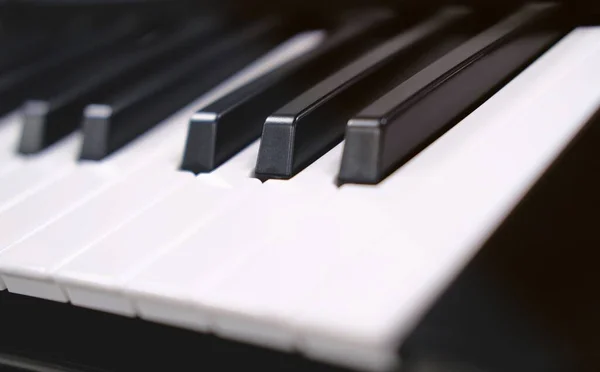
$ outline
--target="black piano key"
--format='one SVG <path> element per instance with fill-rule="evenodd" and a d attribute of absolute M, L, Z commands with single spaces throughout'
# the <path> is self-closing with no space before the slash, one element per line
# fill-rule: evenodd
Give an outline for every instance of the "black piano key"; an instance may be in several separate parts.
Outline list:
<path fill-rule="evenodd" d="M 281 18 L 270 18 L 232 32 L 204 48 L 200 48 L 193 54 L 169 66 L 158 74 L 110 98 L 102 104 L 94 104 L 86 108 L 83 128 L 84 138 L 80 158 L 90 160 L 100 160 L 142 134 L 222 81 L 265 53 L 290 36 L 291 28 L 284 27 Z"/>
<path fill-rule="evenodd" d="M 456 27 L 470 13 L 464 9 L 452 7 L 445 9 L 423 22 L 386 41 L 303 93 L 268 117 L 264 125 L 260 148 L 255 172 L 258 178 L 289 178 L 328 150 L 341 140 L 346 120 L 340 120 L 340 110 L 357 110 L 376 97 L 378 92 L 385 93 L 381 85 L 387 84 L 386 79 L 395 72 L 405 73 L 403 62 L 413 60 L 437 38 Z"/>
<path fill-rule="evenodd" d="M 222 164 L 241 149 L 260 136 L 263 124 L 269 114 L 301 92 L 331 73 L 345 61 L 360 54 L 388 24 L 391 19 L 391 13 L 376 10 L 356 18 L 352 17 L 331 34 L 325 42 L 314 50 L 257 80 L 237 90 L 199 111 L 190 121 L 189 128 L 182 165 L 182 169 L 197 173 L 210 171 Z"/>
<path fill-rule="evenodd" d="M 339 183 L 377 183 L 413 155 L 451 127 L 518 73 L 564 35 L 564 29 L 552 21 L 559 9 L 552 5 L 529 5 L 521 9 L 501 22 L 481 33 L 400 85 L 364 109 L 348 122 L 345 145 L 338 179 Z"/>
<path fill-rule="evenodd" d="M 173 32 L 141 35 L 137 43 L 126 44 L 113 54 L 95 61 L 69 74 L 61 75 L 47 81 L 48 87 L 45 92 L 33 94 L 34 98 L 27 101 L 22 110 L 23 128 L 18 151 L 24 154 L 36 153 L 46 148 L 75 130 L 81 123 L 85 106 L 92 101 L 102 99 L 145 77 L 148 73 L 157 69 L 194 48 L 220 29 L 218 21 L 199 19 L 193 24 Z"/>

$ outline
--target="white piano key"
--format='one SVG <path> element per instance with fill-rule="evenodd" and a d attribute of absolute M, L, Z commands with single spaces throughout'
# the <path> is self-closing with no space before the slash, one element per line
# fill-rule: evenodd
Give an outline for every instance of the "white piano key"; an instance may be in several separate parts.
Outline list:
<path fill-rule="evenodd" d="M 73 172 L 47 187 L 40 192 L 35 193 L 19 203 L 0 213 L 0 229 L 3 233 L 0 237 L 0 252 L 8 247 L 26 235 L 30 234 L 41 225 L 59 217 L 82 202 L 81 195 L 88 197 L 98 191 L 98 188 L 107 182 L 114 179 L 114 174 L 109 168 L 99 167 L 90 167 L 82 165 L 77 172 Z"/>
<path fill-rule="evenodd" d="M 292 229 L 300 228 L 302 218 L 309 218 L 313 207 L 336 190 L 332 182 L 336 173 L 331 163 L 339 162 L 340 150 L 333 151 L 310 166 L 315 168 L 314 175 L 325 169 L 331 169 L 330 173 L 321 178 L 319 188 L 317 179 L 312 179 L 310 183 L 303 183 L 296 179 L 285 181 L 269 180 L 253 193 L 251 198 L 240 204 L 237 209 L 204 226 L 182 244 L 168 251 L 145 268 L 127 284 L 127 295 L 134 299 L 142 317 L 149 320 L 205 330 L 214 325 L 217 309 L 206 295 L 221 279 L 236 271 L 241 264 L 260 252 L 270 241 Z M 213 327 L 218 333 L 229 333 L 231 322 L 235 320 L 230 318 L 221 328 Z M 268 338 L 280 340 L 285 336 L 274 333 Z M 270 342 L 271 347 L 286 347 L 283 343 Z M 231 337 L 242 339 L 243 335 L 238 332 Z M 309 200 L 315 203 L 307 204 Z"/>
<path fill-rule="evenodd" d="M 75 208 L 98 193 L 105 188 L 118 181 L 129 174 L 149 163 L 158 165 L 169 164 L 173 170 L 177 167 L 175 163 L 169 163 L 166 159 L 162 159 L 157 155 L 138 158 L 138 162 L 131 162 L 126 165 L 107 162 L 81 162 L 60 177 L 55 181 L 31 194 L 19 202 L 0 212 L 0 231 L 8 231 L 0 237 L 0 253 L 8 247 Z"/>
<path fill-rule="evenodd" d="M 0 265 L 4 251 L 20 241 L 28 237 L 76 208 L 124 178 L 128 174 L 123 169 L 119 169 L 107 164 L 82 163 L 62 177 L 5 210 L 0 212 L 0 229 L 3 233 L 0 237 Z M 164 167 L 166 163 L 157 158 L 153 164 Z M 132 173 L 136 168 L 128 170 Z M 141 163 L 138 167 L 142 167 Z"/>
<path fill-rule="evenodd" d="M 15 166 L 13 170 L 0 175 L 0 211 L 7 208 L 64 176 L 76 166 L 75 162 L 77 149 L 80 144 L 80 140 L 79 135 L 75 134 L 38 154 L 25 156 L 13 160 L 14 163 L 20 163 L 20 166 Z"/>
<path fill-rule="evenodd" d="M 65 296 L 54 296 L 61 291 L 52 290 L 49 295 L 45 295 L 44 290 L 35 286 L 39 282 L 46 288 L 51 281 L 51 274 L 66 261 L 85 250 L 87 246 L 136 215 L 170 191 L 176 188 L 185 180 L 193 176 L 188 173 L 175 173 L 171 169 L 152 166 L 133 174 L 126 179 L 105 190 L 95 197 L 54 222 L 49 224 L 32 235 L 4 251 L 0 257 L 0 272 L 4 278 L 9 277 L 14 283 L 19 279 L 30 280 L 29 285 L 12 288 L 8 283 L 8 289 L 14 292 L 59 301 L 67 301 Z"/>
<path fill-rule="evenodd" d="M 201 291 L 212 285 L 221 276 L 234 269 L 261 246 L 256 243 L 267 237 L 263 235 L 278 228 L 283 223 L 272 214 L 263 212 L 268 209 L 273 209 L 281 199 L 276 197 L 282 192 L 275 192 L 268 184 L 260 185 L 252 196 L 244 200 L 233 210 L 208 223 L 179 245 L 159 256 L 129 281 L 125 287 L 125 294 L 133 300 L 140 316 L 145 319 L 205 331 L 208 327 L 208 313 L 194 303 L 185 287 L 194 287 L 196 291 Z"/>
<path fill-rule="evenodd" d="M 388 370 L 398 364 L 396 344 L 376 338 L 371 339 L 367 333 L 357 334 L 356 329 L 372 327 L 381 315 L 378 311 L 395 306 L 412 306 L 413 317 L 403 319 L 403 324 L 407 327 L 414 324 L 416 317 L 426 311 L 426 304 L 419 302 L 419 294 L 431 292 L 430 282 L 419 280 L 422 270 L 440 270 L 435 264 L 440 258 L 427 251 L 422 251 L 391 221 L 385 226 L 380 217 L 378 228 L 395 232 L 393 245 L 389 235 L 383 234 L 377 238 L 368 233 L 358 234 L 345 231 L 345 239 L 336 239 L 330 243 L 346 244 L 346 249 L 330 256 L 328 264 L 336 266 L 331 273 L 322 277 L 322 282 L 309 282 L 294 303 L 295 309 L 284 303 L 282 312 L 286 317 L 286 323 L 297 331 L 296 345 L 307 355 L 316 359 L 355 368 L 371 370 Z M 380 204 L 366 198 L 358 202 L 354 197 L 339 198 L 340 204 L 355 208 L 353 221 L 361 220 L 356 217 L 371 208 L 377 214 L 381 214 Z M 325 329 L 319 321 L 318 328 L 305 316 L 320 311 L 319 319 L 331 321 Z M 346 228 L 362 229 L 359 222 L 352 226 L 346 218 Z M 318 304 L 308 305 L 311 301 L 323 301 Z M 402 290 L 401 300 L 395 296 Z M 351 326 L 348 321 L 358 321 Z M 351 314 L 346 317 L 345 311 Z"/>
<path fill-rule="evenodd" d="M 3 233 L 0 237 L 0 255 L 9 247 L 66 214 L 134 171 L 141 168 L 146 164 L 170 164 L 172 169 L 176 169 L 177 163 L 173 162 L 169 163 L 167 158 L 162 159 L 159 152 L 142 156 L 137 152 L 137 148 L 126 148 L 123 152 L 119 152 L 120 159 L 127 159 L 122 162 L 111 161 L 97 162 L 88 161 L 79 163 L 56 180 L 28 195 L 23 199 L 0 212 L 0 229 Z M 165 146 L 173 145 L 173 141 L 164 140 Z"/>
<path fill-rule="evenodd" d="M 600 107 L 600 75 L 596 72 L 600 61 L 600 28 L 586 28 L 572 33 L 468 117 L 423 151 L 377 187 L 344 185 L 338 195 L 341 204 L 354 207 L 355 212 L 338 216 L 348 225 L 342 243 L 362 244 L 369 236 L 373 240 L 342 262 L 327 280 L 319 284 L 302 305 L 288 310 L 287 322 L 299 331 L 298 347 L 310 357 L 356 368 L 383 370 L 394 364 L 397 346 L 427 308 L 456 275 L 574 137 L 588 118 Z M 302 240 L 304 246 L 318 244 L 324 237 L 310 234 Z M 315 229 L 323 222 L 316 218 L 307 224 L 306 229 Z M 324 231 L 336 246 L 339 238 Z"/>
<path fill-rule="evenodd" d="M 237 182 L 235 186 L 208 175 L 202 175 L 194 179 L 186 181 L 186 186 L 178 189 L 140 215 L 111 234 L 87 248 L 84 252 L 62 265 L 52 276 L 66 291 L 71 302 L 77 305 L 130 316 L 135 315 L 133 303 L 122 294 L 121 287 L 133 276 L 156 257 L 182 241 L 217 216 L 234 207 L 260 186 L 260 181 L 253 179 Z"/>
<path fill-rule="evenodd" d="M 271 181 L 266 182 L 273 190 L 266 196 L 270 198 L 273 192 L 285 192 L 272 210 L 266 210 L 267 216 L 275 221 L 280 220 L 281 224 L 269 234 L 262 228 L 264 237 L 259 244 L 260 250 L 235 272 L 221 283 L 201 294 L 192 289 L 188 296 L 208 308 L 213 314 L 213 330 L 222 336 L 239 340 L 287 350 L 293 349 L 294 331 L 280 321 L 282 304 L 289 304 L 304 287 L 305 280 L 316 280 L 332 266 L 332 262 L 327 260 L 325 256 L 330 252 L 323 248 L 328 242 L 322 242 L 308 246 L 302 246 L 294 243 L 302 240 L 304 233 L 319 236 L 319 229 L 308 231 L 303 228 L 306 220 L 311 220 L 317 212 L 328 212 L 330 219 L 323 219 L 320 228 L 329 231 L 337 228 L 341 235 L 346 227 L 335 224 L 341 211 L 331 207 L 330 201 L 338 190 L 333 182 L 341 156 L 341 144 L 329 152 L 291 180 L 285 181 Z"/>
<path fill-rule="evenodd" d="M 34 233 L 40 228 L 67 213 L 97 193 L 102 186 L 114 178 L 114 174 L 109 169 L 101 167 L 88 167 L 82 165 L 78 172 L 73 172 L 48 186 L 40 192 L 35 193 L 19 203 L 0 213 L 0 254 L 0 262 L 2 262 L 2 253 L 20 240 Z"/>
<path fill-rule="evenodd" d="M 333 252 L 323 247 L 329 242 L 323 240 L 308 247 L 293 243 L 301 241 L 304 234 L 312 234 L 318 239 L 321 230 L 308 230 L 304 228 L 316 213 L 329 210 L 332 220 L 322 220 L 321 228 L 329 231 L 336 228 L 337 211 L 333 210 L 330 198 L 313 197 L 305 193 L 302 197 L 291 195 L 282 206 L 288 213 L 281 213 L 276 210 L 271 212 L 286 224 L 285 228 L 278 227 L 278 233 L 261 243 L 261 249 L 252 256 L 231 275 L 204 293 L 190 292 L 188 296 L 210 308 L 214 315 L 213 326 L 215 332 L 222 336 L 256 344 L 287 350 L 292 350 L 294 346 L 294 331 L 282 321 L 281 304 L 288 304 L 296 299 L 299 294 L 296 289 L 304 290 L 306 282 L 317 280 L 337 263 L 327 258 Z M 297 198 L 301 198 L 301 204 L 297 203 Z"/>

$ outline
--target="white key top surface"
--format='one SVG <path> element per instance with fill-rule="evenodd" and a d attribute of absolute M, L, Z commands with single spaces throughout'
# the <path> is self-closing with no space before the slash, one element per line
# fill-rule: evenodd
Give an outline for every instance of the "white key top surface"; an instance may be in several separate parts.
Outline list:
<path fill-rule="evenodd" d="M 119 286 L 129 277 L 153 257 L 175 244 L 223 211 L 231 207 L 232 203 L 242 200 L 260 181 L 250 178 L 258 149 L 258 143 L 242 151 L 220 168 L 209 174 L 202 174 L 182 188 L 177 190 L 135 219 L 104 239 L 86 249 L 84 253 L 67 263 L 52 278 L 62 285 L 73 304 L 134 316 L 133 304 L 121 295 Z M 148 226 L 157 227 L 148 232 Z"/>
<path fill-rule="evenodd" d="M 187 179 L 193 176 L 187 172 L 176 173 L 170 168 L 152 165 L 137 172 L 111 187 L 106 189 L 94 198 L 25 239 L 4 251 L 0 256 L 0 272 L 4 277 L 11 276 L 13 282 L 19 278 L 43 282 L 46 287 L 51 278 L 51 274 L 64 262 L 83 251 L 89 245 L 142 211 L 152 203 L 180 185 Z M 15 289 L 8 285 L 10 291 L 58 301 L 66 301 L 66 297 L 54 298 L 45 295 L 36 285 L 21 286 Z M 54 290 L 50 293 L 59 293 Z"/>
<path fill-rule="evenodd" d="M 293 289 L 305 290 L 307 282 L 314 280 L 332 267 L 330 262 L 323 258 L 331 251 L 323 250 L 321 243 L 306 247 L 300 243 L 305 234 L 319 234 L 320 230 L 310 231 L 304 228 L 316 211 L 327 210 L 332 212 L 333 221 L 329 221 L 320 227 L 327 230 L 335 229 L 336 211 L 331 208 L 331 201 L 321 195 L 301 195 L 293 193 L 268 212 L 272 218 L 287 226 L 276 226 L 276 231 L 262 240 L 255 253 L 241 266 L 214 286 L 204 291 L 196 291 L 190 287 L 187 296 L 208 307 L 213 315 L 213 331 L 225 337 L 286 350 L 292 350 L 294 346 L 294 331 L 281 321 L 281 304 L 287 304 L 300 294 Z M 269 233 L 264 227 L 261 232 L 265 235 Z"/>
<path fill-rule="evenodd" d="M 22 239 L 34 233 L 40 228 L 64 215 L 99 191 L 102 185 L 113 179 L 114 175 L 105 168 L 82 166 L 77 172 L 73 172 L 46 187 L 40 192 L 35 193 L 19 203 L 0 213 L 0 256 L 8 248 Z M 0 282 L 0 287 L 4 288 L 4 284 Z"/>
<path fill-rule="evenodd" d="M 315 260 L 315 250 L 321 250 L 320 245 L 302 247 L 293 244 L 301 235 L 308 233 L 303 228 L 305 220 L 311 218 L 314 211 L 328 210 L 333 213 L 339 212 L 329 209 L 328 195 L 337 192 L 334 180 L 341 156 L 342 143 L 327 153 L 292 179 L 287 181 L 266 181 L 271 190 L 264 197 L 275 199 L 270 201 L 272 209 L 263 208 L 264 218 L 280 222 L 271 232 L 264 227 L 260 229 L 263 236 L 257 246 L 260 251 L 223 283 L 200 295 L 192 290 L 188 296 L 210 308 L 214 316 L 214 331 L 223 336 L 288 350 L 293 347 L 293 336 L 291 330 L 281 325 L 278 319 L 279 311 L 273 308 L 277 302 L 287 302 L 291 296 L 297 296 L 290 281 L 303 282 L 308 277 L 312 277 L 320 271 L 316 268 L 323 262 Z M 332 220 L 321 226 L 326 229 L 334 228 L 336 215 L 332 215 Z M 263 322 L 270 322 L 270 326 L 263 326 Z M 310 266 L 306 271 L 304 263 Z M 269 311 L 272 316 L 265 316 Z"/>
<path fill-rule="evenodd" d="M 41 191 L 34 194 L 19 203 L 0 213 L 0 248 L 0 252 L 41 226 L 68 212 L 77 205 L 81 203 L 81 199 L 97 191 L 100 186 L 113 179 L 114 174 L 110 172 L 101 172 L 108 170 L 104 168 L 82 166 L 77 172 L 73 172 L 50 185 Z"/>
<path fill-rule="evenodd" d="M 257 248 L 252 244 L 260 239 L 263 230 L 268 226 L 274 226 L 281 221 L 268 220 L 269 215 L 261 213 L 261 209 L 268 207 L 268 202 L 275 202 L 274 198 L 266 197 L 271 192 L 265 183 L 250 198 L 239 204 L 238 209 L 225 214 L 205 225 L 181 244 L 158 257 L 126 285 L 126 295 L 134 301 L 141 317 L 146 319 L 203 330 L 208 327 L 207 313 L 199 310 L 197 306 L 189 306 L 192 302 L 181 284 L 201 290 L 212 284 L 219 275 L 234 268 Z"/>
<path fill-rule="evenodd" d="M 118 159 L 127 159 L 122 162 L 113 161 L 95 162 L 90 161 L 82 162 L 55 181 L 31 194 L 11 207 L 0 212 L 0 231 L 7 232 L 0 235 L 0 254 L 8 247 L 64 215 L 91 198 L 105 188 L 118 181 L 128 174 L 150 163 L 169 163 L 160 159 L 159 154 L 147 154 L 143 156 L 137 152 L 137 148 L 128 147 L 118 155 Z M 173 141 L 166 140 L 162 142 L 167 146 L 173 145 Z M 174 170 L 176 166 L 175 163 L 170 163 Z"/>
<path fill-rule="evenodd" d="M 19 162 L 20 166 L 15 166 L 12 170 L 0 175 L 0 211 L 5 209 L 62 177 L 76 166 L 75 161 L 78 148 L 80 144 L 80 139 L 78 135 L 74 134 L 42 152 L 38 154 L 26 156 L 21 156 L 13 162 Z"/>
<path fill-rule="evenodd" d="M 305 203 L 306 200 L 322 200 L 336 189 L 332 182 L 335 173 L 332 172 L 325 177 L 320 178 L 321 188 L 311 186 L 317 186 L 317 179 L 312 179 L 313 184 L 303 183 L 298 179 L 287 181 L 268 181 L 235 209 L 204 226 L 188 239 L 156 259 L 127 284 L 127 295 L 134 299 L 142 317 L 147 319 L 200 329 L 207 329 L 210 325 L 215 308 L 206 301 L 199 300 L 206 293 L 224 276 L 235 271 L 238 266 L 262 249 L 267 242 L 292 228 L 299 226 L 297 222 L 311 213 L 310 206 Z M 336 149 L 313 164 L 315 175 L 322 169 L 331 169 L 330 163 L 339 161 L 340 150 Z"/>
<path fill-rule="evenodd" d="M 205 175 L 186 181 L 186 186 L 175 191 L 124 226 L 86 249 L 83 253 L 69 261 L 53 274 L 53 278 L 66 290 L 72 303 L 82 306 L 128 315 L 135 315 L 132 303 L 121 294 L 121 288 L 127 280 L 154 258 L 186 238 L 220 213 L 233 207 L 244 198 L 252 195 L 252 191 L 261 186 L 258 180 L 248 179 L 233 186 Z"/>
<path fill-rule="evenodd" d="M 121 295 L 119 286 L 154 257 L 179 242 L 213 218 L 245 198 L 261 182 L 255 179 L 250 179 L 258 150 L 258 142 L 244 150 L 212 173 L 199 175 L 194 181 L 188 181 L 188 186 L 177 190 L 135 219 L 104 239 L 88 248 L 84 253 L 67 263 L 53 275 L 54 280 L 61 284 L 74 304 L 127 315 L 134 315 L 133 303 Z M 148 232 L 148 226 L 155 226 L 152 230 Z"/>

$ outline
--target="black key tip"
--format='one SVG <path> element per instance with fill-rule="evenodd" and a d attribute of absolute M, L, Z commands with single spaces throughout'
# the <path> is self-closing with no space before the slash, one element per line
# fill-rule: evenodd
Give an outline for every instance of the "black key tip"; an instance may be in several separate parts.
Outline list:
<path fill-rule="evenodd" d="M 352 119 L 348 122 L 341 164 L 337 182 L 341 185 L 347 183 L 370 184 L 375 184 L 381 181 L 384 176 L 380 160 L 382 148 L 382 135 L 383 127 L 377 119 L 356 117 Z"/>
<path fill-rule="evenodd" d="M 255 172 L 256 176 L 262 178 L 270 178 L 287 179 L 293 176 L 294 151 L 295 117 L 288 115 L 274 115 L 268 117 L 264 125 Z"/>
<path fill-rule="evenodd" d="M 217 136 L 217 125 L 218 115 L 213 112 L 199 111 L 192 116 L 189 123 L 188 131 L 183 159 L 181 167 L 182 170 L 190 171 L 196 174 L 213 171 L 218 165 L 215 156 Z"/>
<path fill-rule="evenodd" d="M 22 154 L 32 154 L 37 153 L 44 149 L 47 146 L 45 138 L 46 126 L 46 118 L 49 112 L 49 104 L 45 101 L 31 100 L 24 103 L 22 110 L 22 131 L 18 151 Z"/>
<path fill-rule="evenodd" d="M 100 160 L 109 154 L 109 135 L 110 123 L 112 116 L 112 109 L 109 105 L 99 104 L 90 104 L 85 108 L 83 126 L 83 143 L 80 155 L 80 159 L 87 160 Z"/>

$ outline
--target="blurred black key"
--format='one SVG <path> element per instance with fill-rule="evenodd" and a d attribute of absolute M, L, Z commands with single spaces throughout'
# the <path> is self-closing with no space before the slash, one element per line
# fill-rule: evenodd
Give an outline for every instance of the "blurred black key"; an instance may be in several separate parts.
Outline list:
<path fill-rule="evenodd" d="M 364 109 L 348 123 L 342 162 L 338 179 L 340 183 L 377 183 L 398 167 L 417 151 L 424 147 L 461 119 L 539 56 L 565 33 L 552 19 L 559 9 L 550 5 L 529 5 L 465 43 L 394 89 Z"/>
<path fill-rule="evenodd" d="M 105 58 L 101 58 L 69 73 L 47 80 L 48 86 L 39 93 L 33 94 L 23 107 L 23 129 L 18 151 L 25 154 L 36 153 L 46 148 L 78 128 L 83 118 L 83 110 L 88 103 L 100 100 L 123 89 L 177 58 L 182 56 L 199 45 L 220 30 L 220 22 L 200 18 L 192 24 L 172 32 L 143 35 L 137 43 L 127 44 Z"/>
<path fill-rule="evenodd" d="M 116 19 L 113 26 L 94 32 L 74 36 L 55 51 L 26 65 L 5 72 L 0 75 L 0 113 L 5 113 L 19 106 L 36 87 L 45 85 L 45 80 L 56 75 L 75 68 L 86 60 L 91 60 L 103 55 L 110 48 L 122 42 L 126 42 L 139 32 L 139 24 L 133 19 Z"/>
<path fill-rule="evenodd" d="M 402 75 L 401 79 L 410 76 L 410 70 L 418 71 L 418 68 L 428 61 L 433 61 L 437 54 L 430 55 L 411 69 L 406 63 L 417 60 L 421 53 L 426 51 L 428 46 L 458 25 L 469 13 L 465 9 L 452 7 L 441 11 L 425 21 L 404 31 L 373 49 L 302 94 L 267 118 L 264 126 L 255 173 L 260 178 L 289 178 L 328 150 L 341 140 L 346 122 L 344 112 L 349 110 L 348 117 L 362 106 L 385 92 L 385 86 L 389 84 L 388 80 L 396 74 Z M 448 50 L 443 48 L 442 53 Z"/>
<path fill-rule="evenodd" d="M 80 158 L 91 160 L 100 160 L 129 142 L 188 104 L 219 83 L 268 51 L 290 36 L 288 27 L 283 27 L 280 19 L 274 18 L 258 22 L 250 26 L 241 28 L 218 39 L 212 44 L 173 64 L 156 75 L 110 98 L 102 104 L 95 104 L 87 107 L 83 127 L 84 139 Z"/>
<path fill-rule="evenodd" d="M 241 149 L 260 136 L 263 124 L 268 115 L 294 97 L 332 72 L 347 60 L 356 56 L 370 46 L 375 35 L 382 31 L 391 19 L 390 12 L 374 11 L 355 18 L 353 17 L 340 26 L 322 45 L 280 68 L 237 90 L 199 111 L 190 121 L 185 151 L 181 168 L 197 173 L 210 171 L 222 164 Z"/>

